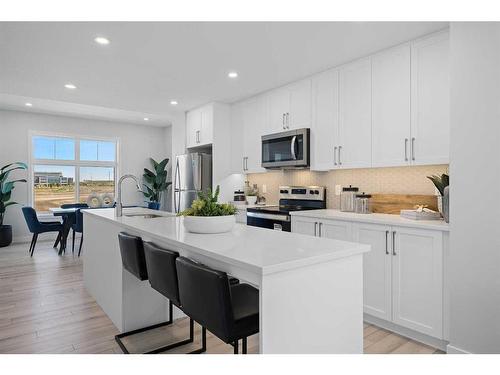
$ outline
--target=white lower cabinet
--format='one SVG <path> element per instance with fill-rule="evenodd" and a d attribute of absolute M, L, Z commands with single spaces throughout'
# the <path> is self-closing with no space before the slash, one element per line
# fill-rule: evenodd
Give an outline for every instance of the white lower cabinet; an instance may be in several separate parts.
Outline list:
<path fill-rule="evenodd" d="M 444 249 L 442 232 L 437 230 L 420 229 L 368 223 L 292 216 L 292 232 L 327 238 L 357 242 L 371 245 L 371 251 L 364 254 L 363 262 L 364 278 L 364 312 L 372 316 L 441 340 L 445 339 L 443 327 L 443 307 L 444 293 L 443 282 L 444 276 L 443 269 Z"/>
<path fill-rule="evenodd" d="M 442 232 L 438 231 L 389 226 L 356 223 L 353 227 L 353 241 L 372 245 L 372 251 L 364 255 L 364 312 L 379 318 L 387 320 L 399 325 L 439 339 L 443 339 L 443 243 Z"/>
<path fill-rule="evenodd" d="M 294 217 L 292 219 L 292 232 L 310 235 L 314 236 L 347 241 L 351 240 L 352 234 L 352 223 L 347 221 L 327 220 L 322 220 L 314 218 Z"/>

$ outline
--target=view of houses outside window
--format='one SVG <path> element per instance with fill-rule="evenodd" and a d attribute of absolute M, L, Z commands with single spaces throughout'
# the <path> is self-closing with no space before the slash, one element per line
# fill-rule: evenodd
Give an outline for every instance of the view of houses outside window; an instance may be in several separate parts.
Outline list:
<path fill-rule="evenodd" d="M 109 193 L 114 194 L 115 188 L 116 156 L 116 141 L 93 140 L 63 137 L 37 136 L 32 136 L 32 186 L 33 206 L 37 211 L 46 212 L 52 207 L 59 207 L 65 203 L 86 202 L 91 193 Z"/>

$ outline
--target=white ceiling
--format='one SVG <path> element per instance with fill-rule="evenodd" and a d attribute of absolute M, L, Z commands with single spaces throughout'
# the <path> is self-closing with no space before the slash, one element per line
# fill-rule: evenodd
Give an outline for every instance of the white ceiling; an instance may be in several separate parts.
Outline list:
<path fill-rule="evenodd" d="M 108 22 L 56 23 L 0 22 L 0 107 L 13 109 L 19 100 L 18 109 L 57 113 L 58 101 L 68 111 L 78 114 L 80 109 L 92 113 L 91 106 L 101 107 L 95 111 L 101 116 L 143 123 L 143 117 L 150 117 L 149 125 L 165 125 L 175 111 L 183 111 L 211 101 L 233 102 L 408 40 L 447 27 L 445 22 L 318 22 L 252 23 Z M 109 46 L 98 46 L 93 40 L 99 34 L 112 40 Z M 229 70 L 236 70 L 241 75 L 235 81 L 226 77 Z M 68 81 L 79 87 L 71 91 L 63 87 Z M 27 99 L 35 104 L 29 109 L 23 106 Z M 178 100 L 179 106 L 173 107 L 169 103 L 172 98 Z"/>

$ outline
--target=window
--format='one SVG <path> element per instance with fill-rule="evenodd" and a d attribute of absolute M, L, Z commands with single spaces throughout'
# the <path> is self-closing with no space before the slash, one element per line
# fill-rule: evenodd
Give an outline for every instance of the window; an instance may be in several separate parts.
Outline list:
<path fill-rule="evenodd" d="M 31 140 L 32 144 L 32 158 L 31 163 L 32 191 L 33 207 L 40 212 L 46 212 L 53 207 L 58 207 L 65 203 L 86 202 L 90 194 L 95 193 L 101 194 L 106 193 L 115 194 L 115 181 L 117 165 L 117 142 L 113 140 L 101 140 L 82 138 L 39 135 L 33 135 Z"/>

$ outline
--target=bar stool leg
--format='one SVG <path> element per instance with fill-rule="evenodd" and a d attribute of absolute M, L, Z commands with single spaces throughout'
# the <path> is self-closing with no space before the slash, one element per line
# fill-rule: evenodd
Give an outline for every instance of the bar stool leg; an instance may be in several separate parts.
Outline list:
<path fill-rule="evenodd" d="M 247 354 L 247 337 L 244 337 L 242 340 L 242 354 Z"/>
<path fill-rule="evenodd" d="M 234 354 L 239 354 L 239 340 L 236 340 L 233 345 L 234 349 Z"/>

